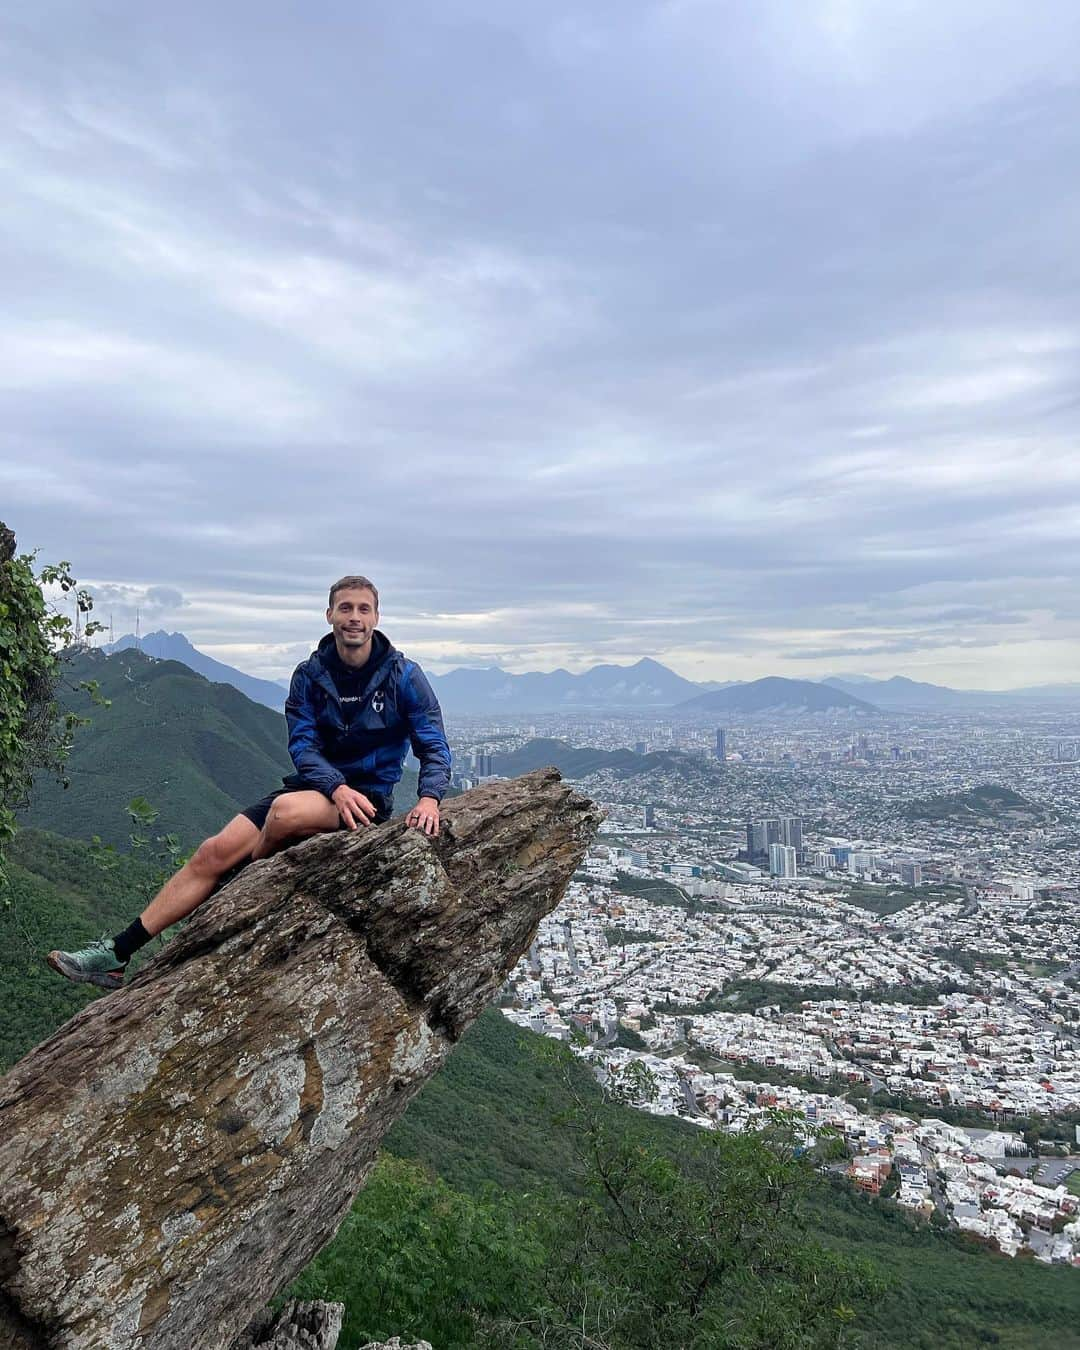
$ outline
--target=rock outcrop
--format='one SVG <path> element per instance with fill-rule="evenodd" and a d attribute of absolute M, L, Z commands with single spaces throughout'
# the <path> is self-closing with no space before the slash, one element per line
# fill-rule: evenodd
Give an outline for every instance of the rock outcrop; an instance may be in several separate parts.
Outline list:
<path fill-rule="evenodd" d="M 599 821 L 598 811 L 548 769 L 518 779 L 485 785 L 445 804 L 441 836 L 432 840 L 396 821 L 360 832 L 319 836 L 247 870 L 205 906 L 130 985 L 83 1010 L 0 1079 L 0 1350 L 83 1349 L 221 1350 L 242 1335 L 263 1307 L 335 1233 L 369 1169 L 382 1136 L 498 989 L 547 912 L 558 902 Z"/>
<path fill-rule="evenodd" d="M 381 1343 L 369 1342 L 359 1350 L 433 1350 L 431 1344 L 426 1341 L 411 1343 L 403 1342 L 399 1337 L 394 1337 L 389 1341 Z"/>
<path fill-rule="evenodd" d="M 344 1304 L 318 1300 L 307 1302 L 289 1300 L 276 1312 L 266 1308 L 228 1350 L 335 1350 L 344 1317 Z"/>

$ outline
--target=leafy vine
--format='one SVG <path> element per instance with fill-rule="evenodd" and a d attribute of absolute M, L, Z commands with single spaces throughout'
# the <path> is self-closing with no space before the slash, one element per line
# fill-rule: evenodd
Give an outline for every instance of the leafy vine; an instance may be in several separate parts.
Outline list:
<path fill-rule="evenodd" d="M 36 554 L 17 554 L 15 534 L 0 521 L 0 884 L 6 847 L 16 831 L 16 812 L 26 804 L 35 774 L 42 771 L 57 774 L 62 780 L 76 730 L 89 719 L 61 707 L 56 698 L 63 672 L 64 654 L 74 646 L 75 628 L 71 618 L 48 604 L 43 588 L 57 586 L 64 595 L 73 595 L 79 616 L 88 616 L 94 606 L 91 595 L 79 587 L 67 561 L 48 565 L 35 572 Z M 78 686 L 100 703 L 96 682 L 86 681 Z M 88 619 L 82 628 L 87 637 L 102 629 L 102 625 Z"/>

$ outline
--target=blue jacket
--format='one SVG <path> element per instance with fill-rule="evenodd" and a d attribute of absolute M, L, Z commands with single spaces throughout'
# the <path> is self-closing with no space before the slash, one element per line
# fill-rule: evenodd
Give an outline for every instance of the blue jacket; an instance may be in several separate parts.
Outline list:
<path fill-rule="evenodd" d="M 389 798 L 402 773 L 403 763 L 409 743 L 420 763 L 418 794 L 441 800 L 449 784 L 451 757 L 438 702 L 420 667 L 395 649 L 378 629 L 372 636 L 373 650 L 364 671 L 367 677 L 360 689 L 361 704 L 346 728 L 337 689 L 323 659 L 334 647 L 333 633 L 327 634 L 309 658 L 295 669 L 285 707 L 289 733 L 289 751 L 297 771 L 296 779 L 329 797 L 345 781 L 361 790 L 367 786 Z"/>

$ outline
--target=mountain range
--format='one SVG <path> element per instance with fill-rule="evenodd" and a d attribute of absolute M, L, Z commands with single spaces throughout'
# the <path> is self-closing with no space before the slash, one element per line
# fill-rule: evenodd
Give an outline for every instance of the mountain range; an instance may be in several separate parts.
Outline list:
<path fill-rule="evenodd" d="M 854 675 L 826 677 L 822 683 L 857 696 L 880 709 L 909 711 L 926 710 L 940 711 L 1014 706 L 1019 702 L 1050 702 L 1064 700 L 1080 703 L 1080 683 L 1024 687 L 1000 691 L 961 690 L 899 676 L 884 679 Z"/>
<path fill-rule="evenodd" d="M 884 679 L 856 674 L 834 675 L 817 682 L 772 676 L 745 682 L 697 682 L 686 679 L 650 657 L 629 665 L 602 664 L 576 675 L 562 668 L 549 672 L 510 673 L 498 667 L 460 667 L 429 678 L 447 715 L 526 714 L 583 711 L 654 711 L 676 716 L 774 713 L 779 714 L 855 714 L 865 716 L 880 712 L 932 712 L 971 711 L 1040 703 L 1044 705 L 1080 704 L 1080 683 L 1025 687 L 1004 691 L 961 690 L 899 676 Z M 201 653 L 184 634 L 158 631 L 138 640 L 130 633 L 101 650 L 113 653 L 136 647 L 147 657 L 181 663 L 214 683 L 231 685 L 265 707 L 282 710 L 286 683 L 256 678 Z"/>
<path fill-rule="evenodd" d="M 686 714 L 709 713 L 718 716 L 733 712 L 820 713 L 837 711 L 873 715 L 879 712 L 879 708 L 850 691 L 830 685 L 778 677 L 766 677 L 758 680 L 734 685 L 718 691 L 703 693 L 680 705 L 676 711 Z"/>
<path fill-rule="evenodd" d="M 696 683 L 686 679 L 651 658 L 643 658 L 629 667 L 603 663 L 577 676 L 565 670 L 511 674 L 499 668 L 459 668 L 440 676 L 428 675 L 445 710 L 457 713 L 571 711 L 578 708 L 601 709 L 668 709 L 700 694 L 723 687 L 714 683 Z"/>
<path fill-rule="evenodd" d="M 138 639 L 132 634 L 125 634 L 113 643 L 105 645 L 102 649 L 109 655 L 135 647 L 145 655 L 160 660 L 177 661 L 213 682 L 231 685 L 257 703 L 280 712 L 284 707 L 286 687 L 275 682 L 254 677 L 216 660 L 197 649 L 183 633 L 158 630 Z"/>

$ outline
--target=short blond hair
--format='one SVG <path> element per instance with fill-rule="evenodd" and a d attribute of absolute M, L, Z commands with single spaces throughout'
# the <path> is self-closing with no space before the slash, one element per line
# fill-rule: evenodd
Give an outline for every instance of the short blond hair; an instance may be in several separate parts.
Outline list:
<path fill-rule="evenodd" d="M 368 589 L 374 596 L 376 612 L 379 607 L 379 593 L 373 582 L 363 575 L 348 575 L 341 578 L 332 585 L 329 592 L 328 609 L 333 609 L 335 596 L 338 591 L 346 589 Z"/>

